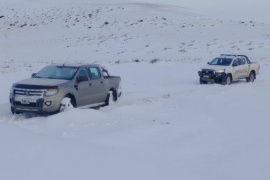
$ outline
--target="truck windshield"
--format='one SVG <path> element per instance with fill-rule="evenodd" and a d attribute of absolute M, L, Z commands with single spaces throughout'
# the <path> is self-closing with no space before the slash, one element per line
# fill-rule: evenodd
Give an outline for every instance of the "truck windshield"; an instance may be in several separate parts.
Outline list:
<path fill-rule="evenodd" d="M 231 64 L 232 60 L 233 59 L 227 58 L 216 58 L 210 62 L 209 65 L 216 65 L 229 66 Z"/>
<path fill-rule="evenodd" d="M 74 67 L 60 66 L 47 66 L 37 73 L 33 78 L 40 78 L 57 79 L 69 80 L 73 79 L 74 76 L 78 69 L 78 67 Z"/>

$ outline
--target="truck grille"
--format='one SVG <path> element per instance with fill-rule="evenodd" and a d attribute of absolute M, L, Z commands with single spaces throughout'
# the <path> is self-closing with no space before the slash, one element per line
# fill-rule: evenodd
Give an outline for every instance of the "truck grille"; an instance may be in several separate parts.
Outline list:
<path fill-rule="evenodd" d="M 214 70 L 204 69 L 202 71 L 202 75 L 207 75 L 212 76 L 216 73 L 215 72 Z"/>
<path fill-rule="evenodd" d="M 34 96 L 43 97 L 45 90 L 35 89 L 23 89 L 15 88 L 14 91 L 14 95 L 17 96 Z"/>

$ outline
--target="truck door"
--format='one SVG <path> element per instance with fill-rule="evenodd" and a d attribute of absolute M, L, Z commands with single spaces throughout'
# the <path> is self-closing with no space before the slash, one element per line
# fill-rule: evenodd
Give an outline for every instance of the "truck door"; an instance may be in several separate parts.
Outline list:
<path fill-rule="evenodd" d="M 248 69 L 249 67 L 247 63 L 245 58 L 243 56 L 242 58 L 238 58 L 239 60 L 240 71 L 239 72 L 239 78 L 244 78 L 248 76 Z"/>
<path fill-rule="evenodd" d="M 237 57 L 236 60 L 235 58 L 232 64 L 232 73 L 233 79 L 238 79 L 240 74 L 241 68 L 239 65 L 239 61 Z"/>
<path fill-rule="evenodd" d="M 82 77 L 86 77 L 88 78 L 83 81 L 78 82 L 78 95 L 77 100 L 78 106 L 82 106 L 86 105 L 91 104 L 92 101 L 93 103 L 93 89 L 91 85 L 90 78 L 90 73 L 88 68 L 86 67 L 84 67 L 79 71 L 78 78 L 81 76 Z"/>
<path fill-rule="evenodd" d="M 102 75 L 101 74 L 100 69 L 97 67 L 91 67 L 89 68 L 91 75 L 90 73 L 91 79 L 91 81 L 90 81 L 92 85 L 92 91 L 94 95 L 93 99 L 94 103 L 97 103 L 104 102 L 104 101 L 106 98 L 108 92 L 107 92 L 104 79 Z"/>

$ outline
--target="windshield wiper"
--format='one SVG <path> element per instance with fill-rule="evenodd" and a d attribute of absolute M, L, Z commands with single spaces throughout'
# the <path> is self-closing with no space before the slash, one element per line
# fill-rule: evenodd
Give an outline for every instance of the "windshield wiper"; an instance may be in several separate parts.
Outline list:
<path fill-rule="evenodd" d="M 48 79 L 57 79 L 59 78 L 53 77 L 45 77 Z"/>
<path fill-rule="evenodd" d="M 35 78 L 42 78 L 44 77 L 37 76 L 32 77 Z"/>

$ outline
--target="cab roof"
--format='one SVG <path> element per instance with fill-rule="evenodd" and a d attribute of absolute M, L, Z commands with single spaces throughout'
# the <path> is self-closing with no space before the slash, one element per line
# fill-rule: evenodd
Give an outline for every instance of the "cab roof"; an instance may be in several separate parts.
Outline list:
<path fill-rule="evenodd" d="M 66 67 L 64 66 L 69 67 L 79 67 L 77 68 L 81 67 L 88 66 L 100 67 L 100 65 L 96 64 L 87 64 L 73 63 L 66 63 L 62 64 L 51 64 L 48 66 L 61 66 Z"/>

